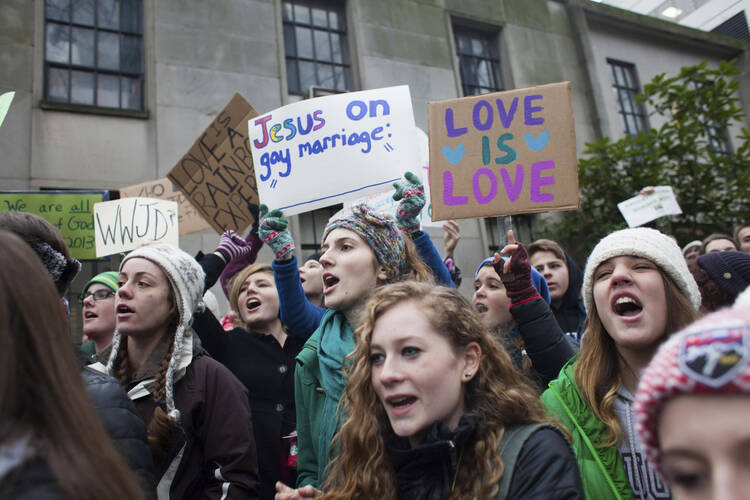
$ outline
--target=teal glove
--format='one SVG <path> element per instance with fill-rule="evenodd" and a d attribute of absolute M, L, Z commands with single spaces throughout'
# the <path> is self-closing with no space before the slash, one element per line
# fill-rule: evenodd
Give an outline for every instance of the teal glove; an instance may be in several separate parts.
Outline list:
<path fill-rule="evenodd" d="M 260 237 L 271 249 L 274 252 L 276 261 L 282 261 L 290 259 L 295 247 L 291 234 L 287 228 L 288 222 L 283 216 L 281 210 L 276 209 L 269 212 L 267 205 L 261 204 L 259 210 L 260 223 L 258 231 Z"/>
<path fill-rule="evenodd" d="M 399 227 L 411 235 L 420 230 L 420 222 L 419 215 L 426 203 L 423 185 L 417 176 L 408 171 L 404 175 L 406 181 L 397 181 L 393 185 L 397 192 L 392 196 L 395 201 L 400 201 L 396 211 L 396 217 Z"/>

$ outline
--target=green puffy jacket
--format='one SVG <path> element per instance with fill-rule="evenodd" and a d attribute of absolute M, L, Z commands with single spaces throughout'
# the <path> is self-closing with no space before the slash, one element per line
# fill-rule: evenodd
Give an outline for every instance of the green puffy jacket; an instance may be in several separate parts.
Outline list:
<path fill-rule="evenodd" d="M 575 380 L 576 355 L 563 367 L 557 379 L 550 382 L 548 389 L 542 394 L 541 398 L 549 415 L 567 427 L 571 433 L 573 449 L 576 455 L 582 478 L 586 497 L 593 500 L 605 499 L 634 500 L 634 495 L 627 476 L 622 458 L 616 447 L 595 446 L 604 441 L 608 430 L 603 422 L 597 418 L 582 398 Z"/>
<path fill-rule="evenodd" d="M 295 372 L 295 399 L 297 420 L 298 444 L 297 487 L 312 485 L 319 489 L 321 481 L 318 476 L 318 440 L 320 425 L 320 417 L 325 399 L 325 394 L 320 390 L 321 384 L 320 380 L 321 376 L 317 357 L 319 332 L 316 330 L 303 347 L 296 359 L 297 365 Z"/>

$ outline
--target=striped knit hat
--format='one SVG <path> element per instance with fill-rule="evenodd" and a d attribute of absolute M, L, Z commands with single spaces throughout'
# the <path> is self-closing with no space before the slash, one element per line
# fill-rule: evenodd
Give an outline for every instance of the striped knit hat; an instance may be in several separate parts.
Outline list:
<path fill-rule="evenodd" d="M 165 379 L 165 403 L 168 417 L 179 424 L 180 412 L 174 406 L 173 383 L 182 376 L 192 360 L 194 332 L 191 326 L 194 313 L 206 309 L 202 299 L 205 282 L 205 273 L 199 264 L 190 255 L 178 248 L 167 244 L 156 244 L 142 247 L 131 252 L 121 261 L 120 270 L 129 259 L 136 258 L 143 258 L 157 265 L 165 275 L 173 291 L 179 311 L 179 319 L 174 338 L 174 344 Z M 107 373 L 111 375 L 114 370 L 114 364 L 117 359 L 121 336 L 120 332 L 116 329 L 113 336 L 111 353 L 107 366 Z"/>
<path fill-rule="evenodd" d="M 405 250 L 405 241 L 395 219 L 388 214 L 376 212 L 365 204 L 359 204 L 336 214 L 330 219 L 324 231 L 322 241 L 326 239 L 327 235 L 333 230 L 339 228 L 351 230 L 363 238 L 373 251 L 379 263 L 385 270 L 389 283 L 399 281 L 409 272 Z"/>
<path fill-rule="evenodd" d="M 634 405 L 637 430 L 648 457 L 653 465 L 660 467 L 660 447 L 658 437 L 658 423 L 663 406 L 669 399 L 688 394 L 737 394 L 750 395 L 750 308 L 735 307 L 721 310 L 706 316 L 674 335 L 663 344 L 642 374 Z"/>
<path fill-rule="evenodd" d="M 112 291 L 116 292 L 118 288 L 118 273 L 114 271 L 106 271 L 96 275 L 92 278 L 83 286 L 82 293 L 85 294 L 88 289 L 92 284 L 97 283 L 104 285 L 111 289 Z"/>

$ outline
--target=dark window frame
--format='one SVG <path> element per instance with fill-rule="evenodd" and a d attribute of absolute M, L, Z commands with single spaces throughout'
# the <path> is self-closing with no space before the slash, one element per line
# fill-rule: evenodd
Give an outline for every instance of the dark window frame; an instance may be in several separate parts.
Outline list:
<path fill-rule="evenodd" d="M 458 60 L 462 89 L 464 96 L 475 95 L 505 90 L 505 85 L 502 73 L 498 44 L 499 32 L 495 30 L 481 29 L 461 24 L 453 23 L 453 32 L 456 55 Z M 471 78 L 479 74 L 479 68 L 482 63 L 487 63 L 491 69 L 487 73 L 491 81 L 487 85 L 482 85 L 477 78 Z M 477 54 L 472 51 L 462 50 L 462 39 L 468 41 L 471 46 L 475 40 L 483 45 L 482 49 L 488 52 L 481 54 Z M 473 71 L 468 70 L 471 65 Z"/>
<path fill-rule="evenodd" d="M 282 0 L 282 27 L 284 39 L 285 62 L 287 70 L 287 93 L 291 95 L 304 95 L 308 88 L 313 86 L 342 91 L 354 90 L 351 56 L 349 48 L 347 22 L 344 3 L 339 1 L 334 2 L 317 0 Z M 310 31 L 311 47 L 311 57 L 300 55 L 297 33 L 300 29 Z M 313 64 L 314 80 L 304 87 L 300 70 L 301 64 Z M 318 52 L 315 40 L 318 33 L 324 34 L 328 44 L 328 61 Z M 316 24 L 312 9 L 321 9 L 326 11 L 326 25 Z M 328 83 L 327 76 L 320 73 L 324 68 L 330 68 L 332 81 Z M 338 52 L 340 62 L 336 61 L 334 40 L 337 36 L 339 41 Z M 297 9 L 307 11 L 306 19 L 297 19 Z M 341 77 L 343 85 L 339 85 L 337 69 L 341 71 Z M 334 27 L 333 19 L 337 19 Z"/>
<path fill-rule="evenodd" d="M 612 88 L 616 93 L 616 101 L 618 110 L 623 128 L 623 132 L 628 135 L 637 135 L 639 132 L 648 130 L 649 127 L 646 112 L 643 106 L 636 101 L 635 96 L 641 93 L 641 86 L 635 64 L 623 61 L 607 58 L 607 62 L 612 79 Z M 624 79 L 619 77 L 623 75 Z M 631 125 L 631 119 L 634 126 Z"/>
<path fill-rule="evenodd" d="M 44 40 L 43 97 L 42 108 L 88 113 L 142 117 L 147 116 L 145 109 L 145 61 L 144 24 L 144 9 L 143 0 L 129 0 L 138 10 L 134 29 L 128 29 L 124 25 L 123 10 L 128 4 L 117 2 L 120 11 L 118 26 L 114 28 L 100 25 L 99 12 L 99 1 L 93 0 L 93 20 L 89 23 L 73 21 L 73 1 L 68 4 L 67 20 L 51 17 L 48 2 L 44 3 Z M 67 62 L 49 61 L 47 35 L 50 24 L 67 28 L 68 35 Z M 93 32 L 93 64 L 74 64 L 73 59 L 73 29 L 84 29 Z M 116 70 L 99 66 L 99 33 L 116 35 L 120 54 Z M 92 94 L 92 103 L 79 103 L 72 100 L 74 86 L 71 78 L 74 71 L 93 75 Z M 117 77 L 117 106 L 110 106 L 99 104 L 99 76 Z M 62 99 L 50 96 L 50 70 L 62 70 L 67 72 L 66 98 Z M 136 61 L 137 71 L 124 69 L 122 53 L 124 36 L 137 41 L 139 53 Z M 124 107 L 123 88 L 124 78 L 134 79 L 139 100 L 135 106 Z"/>

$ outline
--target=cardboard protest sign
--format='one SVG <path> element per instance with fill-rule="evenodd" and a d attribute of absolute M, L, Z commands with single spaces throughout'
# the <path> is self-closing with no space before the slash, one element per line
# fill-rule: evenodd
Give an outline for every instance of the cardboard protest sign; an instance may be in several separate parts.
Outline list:
<path fill-rule="evenodd" d="M 94 232 L 94 225 L 93 208 L 96 203 L 109 199 L 109 191 L 48 191 L 20 192 L 0 192 L 0 212 L 9 211 L 20 211 L 34 214 L 46 220 L 60 231 L 73 257 L 80 260 L 96 259 Z"/>
<path fill-rule="evenodd" d="M 282 209 L 286 215 L 297 214 L 386 190 L 408 170 L 415 172 L 418 166 L 414 119 L 408 85 L 367 91 L 339 94 L 301 101 L 277 109 L 250 121 L 249 129 L 259 195 L 262 202 L 272 208 Z"/>
<path fill-rule="evenodd" d="M 164 178 L 119 189 L 121 198 L 142 197 L 161 199 L 176 202 L 178 205 L 178 226 L 180 235 L 200 231 L 211 227 L 192 204 L 188 200 L 168 179 Z"/>
<path fill-rule="evenodd" d="M 98 257 L 124 252 L 152 243 L 164 243 L 178 246 L 179 242 L 178 213 L 178 206 L 176 202 L 149 198 L 126 198 L 117 200 L 94 204 L 94 220 L 96 251 Z"/>
<path fill-rule="evenodd" d="M 12 91 L 0 95 L 0 126 L 1 126 L 5 118 L 10 107 L 12 101 L 16 92 Z"/>
<path fill-rule="evenodd" d="M 668 215 L 676 215 L 682 213 L 671 186 L 656 186 L 653 193 L 649 195 L 638 195 L 622 202 L 617 205 L 629 227 L 637 227 L 658 218 Z"/>
<path fill-rule="evenodd" d="M 434 220 L 504 215 L 574 209 L 579 207 L 577 165 L 571 91 L 569 82 L 429 103 L 430 177 L 432 216 Z"/>
<path fill-rule="evenodd" d="M 240 94 L 235 94 L 227 105 L 195 142 L 188 152 L 180 159 L 166 177 L 184 194 L 208 223 L 219 233 L 232 229 L 241 233 L 254 221 L 248 204 L 258 205 L 258 195 L 253 167 L 252 154 L 248 139 L 248 120 L 259 115 Z"/>

